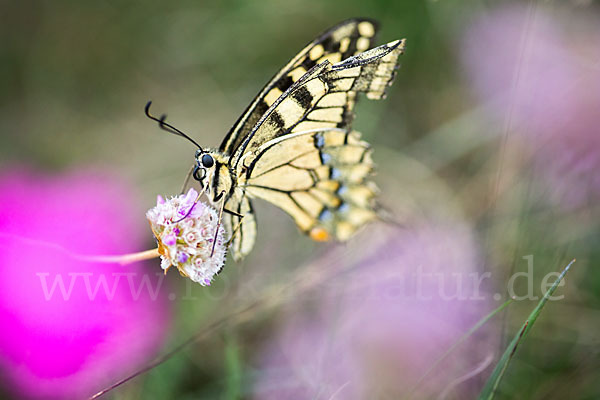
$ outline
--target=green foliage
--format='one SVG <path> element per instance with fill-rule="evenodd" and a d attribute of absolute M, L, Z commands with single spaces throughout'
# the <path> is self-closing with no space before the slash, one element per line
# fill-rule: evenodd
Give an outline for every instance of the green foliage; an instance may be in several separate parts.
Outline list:
<path fill-rule="evenodd" d="M 492 400 L 495 396 L 499 385 L 508 367 L 516 352 L 519 345 L 524 341 L 537 319 L 548 300 L 553 294 L 575 260 L 572 260 L 565 268 L 560 275 L 544 295 L 534 310 L 533 310 L 514 337 L 506 349 L 487 382 L 479 396 L 479 400 Z"/>

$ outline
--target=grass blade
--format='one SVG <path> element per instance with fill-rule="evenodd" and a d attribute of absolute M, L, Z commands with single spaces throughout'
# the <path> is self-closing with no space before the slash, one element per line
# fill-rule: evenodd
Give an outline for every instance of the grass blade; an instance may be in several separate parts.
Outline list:
<path fill-rule="evenodd" d="M 531 313 L 528 318 L 519 330 L 505 351 L 485 385 L 478 398 L 481 400 L 491 400 L 494 396 L 507 368 L 515 353 L 519 344 L 524 339 L 535 322 L 545 304 L 556 289 L 572 265 L 576 260 L 574 259 L 568 264 L 550 288 L 545 294 L 536 307 Z"/>
<path fill-rule="evenodd" d="M 441 356 L 436 360 L 420 378 L 411 389 L 408 393 L 405 400 L 409 400 L 420 385 L 443 360 L 444 360 L 460 345 L 476 331 L 495 315 L 501 311 L 510 304 L 514 300 L 510 299 L 504 303 L 481 319 L 468 331 L 464 334 Z"/>

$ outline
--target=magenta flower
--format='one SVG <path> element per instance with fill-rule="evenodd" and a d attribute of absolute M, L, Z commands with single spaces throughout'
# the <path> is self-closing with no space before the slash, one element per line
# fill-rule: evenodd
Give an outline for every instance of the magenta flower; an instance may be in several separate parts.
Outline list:
<path fill-rule="evenodd" d="M 511 135 L 519 134 L 534 154 L 536 172 L 544 179 L 551 198 L 570 208 L 597 201 L 600 193 L 600 136 L 597 131 L 600 124 L 600 74 L 598 68 L 600 56 L 600 19 L 592 17 L 586 23 L 570 24 L 554 11 L 552 15 L 539 5 L 533 8 L 525 4 L 499 7 L 474 22 L 465 32 L 463 58 L 467 75 L 480 99 L 493 104 L 492 110 L 500 127 L 510 121 Z"/>
<path fill-rule="evenodd" d="M 143 265 L 121 265 L 80 261 L 74 254 L 116 254 L 132 252 L 144 247 L 147 231 L 139 219 L 141 212 L 133 206 L 131 190 L 112 179 L 97 173 L 82 172 L 53 177 L 13 168 L 0 173 L 0 323 L 0 373 L 3 377 L 2 386 L 20 398 L 67 399 L 87 397 L 140 365 L 158 352 L 165 336 L 168 316 L 164 293 L 160 289 L 163 276 L 145 272 L 153 269 Z"/>
<path fill-rule="evenodd" d="M 319 295 L 311 300 L 310 308 L 297 306 L 290 311 L 288 320 L 274 337 L 267 340 L 258 367 L 261 372 L 255 387 L 255 399 L 326 399 L 401 398 L 407 395 L 427 369 L 464 333 L 491 309 L 484 279 L 477 272 L 477 256 L 474 242 L 469 231 L 459 226 L 449 228 L 428 226 L 382 240 L 383 244 L 371 250 L 372 255 L 359 260 L 357 267 L 317 291 Z M 418 388 L 415 398 L 435 398 L 446 390 L 456 390 L 453 385 L 459 378 L 474 370 L 484 361 L 491 362 L 490 355 L 471 342 L 468 346 L 463 346 Z M 473 397 L 462 385 L 459 398 Z"/>

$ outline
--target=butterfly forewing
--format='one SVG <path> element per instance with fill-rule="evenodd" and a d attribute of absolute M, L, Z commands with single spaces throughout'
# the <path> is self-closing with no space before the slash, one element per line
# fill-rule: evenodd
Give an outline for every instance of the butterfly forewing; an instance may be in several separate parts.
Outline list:
<path fill-rule="evenodd" d="M 378 27 L 374 21 L 367 19 L 351 19 L 341 23 L 326 31 L 302 50 L 283 68 L 275 75 L 250 104 L 226 136 L 221 145 L 219 150 L 225 153 L 232 154 L 255 125 L 274 102 L 290 87 L 296 82 L 312 67 L 326 60 L 335 63 L 365 51 L 371 47 Z"/>
<path fill-rule="evenodd" d="M 354 100 L 358 92 L 366 93 L 368 98 L 377 99 L 384 97 L 386 87 L 390 85 L 393 79 L 398 58 L 404 48 L 404 41 L 395 41 L 388 44 L 380 46 L 360 55 L 332 65 L 327 60 L 315 66 L 302 77 L 274 103 L 243 141 L 230 161 L 232 168 L 245 170 L 260 146 L 273 139 L 288 134 L 335 128 L 348 129 L 350 124 L 343 119 L 347 110 L 342 104 L 347 104 L 349 99 Z M 238 164 L 243 159 L 243 165 Z"/>

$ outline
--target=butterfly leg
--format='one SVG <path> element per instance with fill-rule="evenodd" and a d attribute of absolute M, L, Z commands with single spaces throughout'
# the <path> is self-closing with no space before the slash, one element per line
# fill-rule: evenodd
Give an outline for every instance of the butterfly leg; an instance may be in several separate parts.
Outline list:
<path fill-rule="evenodd" d="M 242 218 L 245 216 L 242 214 L 238 213 L 234 211 L 229 210 L 225 208 L 224 207 L 223 211 L 229 214 L 236 216 L 240 218 Z"/>
<path fill-rule="evenodd" d="M 185 179 L 180 192 L 182 194 L 184 194 L 186 190 L 192 175 L 195 167 L 194 163 L 188 172 Z"/>
<path fill-rule="evenodd" d="M 215 232 L 213 243 L 211 251 L 211 258 L 214 253 L 219 231 L 222 221 L 222 215 L 224 210 L 225 200 L 225 193 L 224 191 L 219 194 L 218 198 L 220 198 L 220 202 L 221 202 L 219 209 L 218 219 L 217 226 Z"/>
<path fill-rule="evenodd" d="M 226 244 L 226 247 L 228 247 L 232 244 L 235 237 L 240 231 L 241 225 L 243 221 L 242 222 L 243 215 L 235 213 L 236 214 L 240 217 L 240 219 L 236 226 L 233 230 L 231 237 Z"/>

